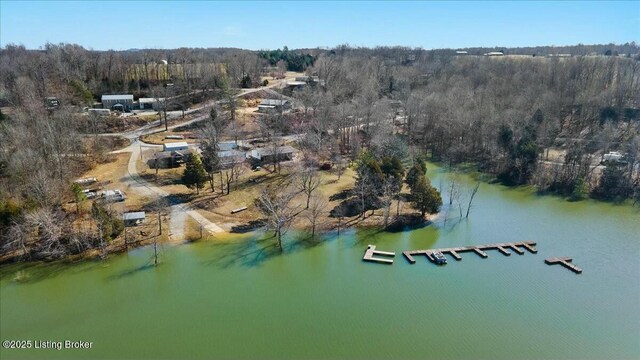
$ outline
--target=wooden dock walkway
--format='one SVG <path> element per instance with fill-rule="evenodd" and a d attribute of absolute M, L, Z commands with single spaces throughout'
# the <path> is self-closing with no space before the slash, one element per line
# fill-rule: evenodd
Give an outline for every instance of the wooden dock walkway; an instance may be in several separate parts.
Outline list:
<path fill-rule="evenodd" d="M 463 260 L 459 253 L 472 251 L 484 258 L 488 258 L 488 254 L 482 250 L 497 250 L 506 256 L 510 256 L 511 254 L 508 249 L 512 250 L 520 255 L 525 253 L 522 247 L 532 253 L 537 253 L 535 246 L 537 242 L 529 241 L 523 241 L 525 242 L 503 243 L 484 245 L 439 249 L 413 250 L 403 252 L 403 254 L 408 261 L 413 265 L 416 261 L 413 255 L 425 255 L 430 261 L 434 261 L 430 253 L 438 251 L 444 254 L 448 253 L 458 261 Z"/>
<path fill-rule="evenodd" d="M 552 265 L 559 264 L 565 267 L 578 274 L 582 274 L 582 269 L 578 268 L 578 267 L 571 263 L 572 262 L 572 258 L 566 257 L 561 257 L 559 258 L 553 258 L 545 259 L 545 263 L 549 265 Z"/>
<path fill-rule="evenodd" d="M 390 257 L 395 257 L 395 253 L 393 252 L 379 251 L 375 250 L 376 246 L 372 245 L 368 245 L 367 249 L 365 252 L 363 259 L 365 261 L 376 262 L 388 264 L 392 264 L 393 260 L 391 259 L 376 257 L 373 255 L 380 255 Z"/>

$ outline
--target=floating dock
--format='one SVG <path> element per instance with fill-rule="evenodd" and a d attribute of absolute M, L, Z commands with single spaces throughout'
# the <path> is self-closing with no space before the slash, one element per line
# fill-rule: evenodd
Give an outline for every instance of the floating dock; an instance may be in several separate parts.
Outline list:
<path fill-rule="evenodd" d="M 372 245 L 368 245 L 367 249 L 365 252 L 363 259 L 365 261 L 384 263 L 389 264 L 393 264 L 393 259 L 374 257 L 374 255 L 378 255 L 390 257 L 395 257 L 395 253 L 393 252 L 379 251 L 375 250 L 376 246 Z"/>
<path fill-rule="evenodd" d="M 432 263 L 434 260 L 431 254 L 436 251 L 446 254 L 448 253 L 458 261 L 463 260 L 459 253 L 472 251 L 484 258 L 488 258 L 488 254 L 483 250 L 497 250 L 506 256 L 510 256 L 509 248 L 510 249 L 520 255 L 525 254 L 523 248 L 532 253 L 537 253 L 536 242 L 530 241 L 522 241 L 524 242 L 507 243 L 503 243 L 484 245 L 460 247 L 453 248 L 437 249 L 416 250 L 404 251 L 403 254 L 408 261 L 413 265 L 416 261 L 413 255 L 425 255 Z"/>
<path fill-rule="evenodd" d="M 566 257 L 562 257 L 560 258 L 553 258 L 545 259 L 545 263 L 549 265 L 552 265 L 559 264 L 565 267 L 578 274 L 582 274 L 582 269 L 578 268 L 578 267 L 571 263 L 572 262 L 572 258 Z"/>

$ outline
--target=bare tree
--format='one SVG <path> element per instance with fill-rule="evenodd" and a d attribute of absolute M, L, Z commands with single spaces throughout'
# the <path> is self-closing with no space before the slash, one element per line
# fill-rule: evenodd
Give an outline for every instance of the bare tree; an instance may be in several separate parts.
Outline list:
<path fill-rule="evenodd" d="M 295 192 L 289 190 L 288 186 L 274 188 L 264 188 L 257 200 L 257 204 L 262 213 L 266 216 L 266 228 L 274 231 L 274 235 L 277 239 L 277 245 L 282 250 L 282 237 L 288 230 L 297 214 L 299 206 L 295 206 L 291 204 L 291 200 L 295 197 Z"/>
<path fill-rule="evenodd" d="M 321 185 L 321 179 L 316 169 L 312 168 L 307 168 L 297 172 L 295 182 L 298 189 L 306 195 L 306 205 L 305 209 L 308 209 L 309 207 L 310 200 L 314 191 Z"/>
<path fill-rule="evenodd" d="M 396 188 L 393 177 L 387 176 L 384 180 L 382 184 L 382 196 L 380 197 L 383 208 L 383 216 L 385 229 L 388 225 L 390 214 L 391 205 L 396 194 Z"/>
<path fill-rule="evenodd" d="M 465 217 L 468 218 L 469 216 L 472 205 L 472 203 L 477 192 L 480 186 L 480 182 L 479 180 L 471 191 L 468 204 L 467 206 L 466 215 Z"/>
<path fill-rule="evenodd" d="M 305 213 L 305 217 L 309 222 L 311 226 L 312 230 L 312 238 L 315 238 L 315 234 L 316 228 L 318 221 L 321 216 L 325 211 L 328 203 L 325 199 L 319 196 L 313 196 L 310 205 L 307 209 Z"/>

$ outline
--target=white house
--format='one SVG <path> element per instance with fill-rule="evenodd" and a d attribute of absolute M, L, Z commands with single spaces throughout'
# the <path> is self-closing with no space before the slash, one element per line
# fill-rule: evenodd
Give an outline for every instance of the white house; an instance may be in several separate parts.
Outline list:
<path fill-rule="evenodd" d="M 167 143 L 163 143 L 163 152 L 170 151 L 175 151 L 179 152 L 184 151 L 188 151 L 189 147 L 187 143 L 185 142 L 171 142 Z"/>

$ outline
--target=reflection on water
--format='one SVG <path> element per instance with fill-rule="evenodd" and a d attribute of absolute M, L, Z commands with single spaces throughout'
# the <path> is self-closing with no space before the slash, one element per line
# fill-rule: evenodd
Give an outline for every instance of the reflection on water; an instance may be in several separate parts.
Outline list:
<path fill-rule="evenodd" d="M 291 232 L 281 252 L 269 234 L 163 248 L 160 267 L 151 266 L 152 248 L 138 249 L 104 262 L 90 261 L 73 264 L 40 264 L 33 266 L 3 266 L 0 270 L 0 327 L 2 339 L 73 340 L 94 341 L 94 348 L 86 351 L 2 350 L 1 358 L 191 358 L 466 358 L 591 358 L 640 358 L 640 283 L 639 244 L 640 225 L 638 209 L 588 201 L 572 203 L 553 197 L 538 197 L 529 191 L 482 184 L 469 219 L 461 219 L 452 208 L 446 221 L 438 217 L 431 226 L 406 232 L 388 233 L 375 230 L 347 231 L 315 239 Z M 485 260 L 472 253 L 461 254 L 463 259 L 438 268 L 421 257 L 413 266 L 400 255 L 405 250 L 523 241 L 536 240 L 539 253 L 505 256 L 493 250 Z M 393 266 L 361 262 L 367 244 L 397 253 Z M 579 276 L 561 267 L 544 265 L 544 258 L 569 256 L 585 271 Z M 441 174 L 430 166 L 429 173 L 436 187 Z"/>

